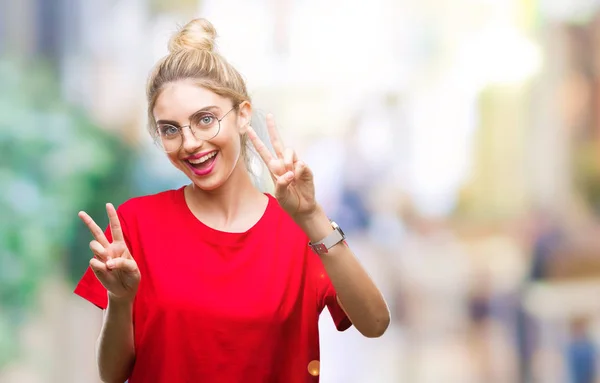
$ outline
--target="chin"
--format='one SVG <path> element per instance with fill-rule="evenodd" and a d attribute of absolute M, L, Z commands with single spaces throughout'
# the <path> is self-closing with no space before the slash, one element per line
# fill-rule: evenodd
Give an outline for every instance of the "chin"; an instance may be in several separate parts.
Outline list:
<path fill-rule="evenodd" d="M 215 169 L 210 175 L 204 176 L 199 176 L 195 174 L 187 169 L 185 169 L 184 173 L 188 177 L 195 187 L 208 192 L 214 191 L 220 188 L 227 183 L 231 179 L 231 174 L 224 173 L 223 169 Z"/>
<path fill-rule="evenodd" d="M 219 189 L 224 183 L 225 182 L 220 182 L 216 180 L 215 181 L 209 180 L 200 180 L 196 177 L 191 175 L 190 179 L 196 188 L 198 188 L 204 191 L 210 192 Z"/>

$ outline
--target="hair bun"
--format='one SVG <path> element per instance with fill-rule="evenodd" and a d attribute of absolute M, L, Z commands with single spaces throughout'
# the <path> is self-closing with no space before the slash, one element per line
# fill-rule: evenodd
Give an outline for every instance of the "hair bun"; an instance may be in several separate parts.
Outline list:
<path fill-rule="evenodd" d="M 207 20 L 203 18 L 199 18 L 191 21 L 182 28 L 170 39 L 168 47 L 169 51 L 172 53 L 183 50 L 192 49 L 197 49 L 209 51 L 213 51 L 215 46 L 215 41 L 217 34 L 213 25 Z"/>

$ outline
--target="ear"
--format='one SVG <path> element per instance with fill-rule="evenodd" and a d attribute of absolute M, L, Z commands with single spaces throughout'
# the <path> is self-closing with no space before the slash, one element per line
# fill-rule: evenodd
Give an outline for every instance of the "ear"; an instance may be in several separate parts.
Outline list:
<path fill-rule="evenodd" d="M 244 135 L 247 131 L 247 129 L 251 122 L 252 112 L 252 108 L 251 104 L 247 101 L 243 101 L 239 106 L 238 117 L 238 127 L 240 134 Z"/>

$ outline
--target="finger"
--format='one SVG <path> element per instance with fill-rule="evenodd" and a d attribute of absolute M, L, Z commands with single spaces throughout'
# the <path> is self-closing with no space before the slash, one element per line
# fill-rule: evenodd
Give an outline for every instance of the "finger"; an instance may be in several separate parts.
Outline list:
<path fill-rule="evenodd" d="M 90 267 L 92 270 L 96 275 L 105 273 L 107 270 L 105 263 L 95 258 L 92 258 L 89 263 Z"/>
<path fill-rule="evenodd" d="M 302 161 L 296 161 L 295 165 L 294 166 L 294 177 L 295 175 L 294 181 L 302 180 L 306 180 L 312 178 L 312 172 L 308 166 Z"/>
<path fill-rule="evenodd" d="M 108 270 L 121 270 L 127 272 L 133 272 L 137 270 L 137 266 L 136 262 L 132 259 L 124 258 L 115 258 L 107 261 L 106 264 Z"/>
<path fill-rule="evenodd" d="M 119 219 L 116 211 L 114 207 L 111 203 L 107 203 L 106 206 L 107 213 L 109 220 L 110 227 L 112 235 L 114 241 L 124 241 L 124 239 Z"/>
<path fill-rule="evenodd" d="M 253 145 L 257 151 L 262 160 L 268 165 L 272 162 L 273 158 L 272 154 L 256 133 L 253 128 L 249 126 L 248 129 L 248 135 Z"/>
<path fill-rule="evenodd" d="M 282 204 L 286 201 L 289 192 L 288 187 L 294 179 L 294 173 L 290 171 L 284 174 L 276 179 L 275 188 L 275 196 Z"/>
<path fill-rule="evenodd" d="M 286 148 L 284 154 L 283 160 L 284 162 L 284 166 L 286 171 L 294 171 L 294 165 L 297 160 L 297 156 L 295 151 L 294 150 L 290 148 Z"/>
<path fill-rule="evenodd" d="M 294 170 L 293 168 L 294 176 L 294 181 L 297 181 L 301 179 L 304 172 L 306 168 L 304 165 L 304 163 L 300 161 L 296 161 L 294 165 Z"/>
<path fill-rule="evenodd" d="M 108 256 L 107 252 L 105 247 L 101 245 L 98 241 L 94 240 L 92 241 L 91 241 L 89 246 L 95 257 L 100 260 L 104 262 L 107 260 Z"/>
<path fill-rule="evenodd" d="M 266 121 L 268 132 L 272 146 L 278 158 L 283 158 L 284 146 L 279 134 L 272 114 L 267 114 Z"/>
<path fill-rule="evenodd" d="M 128 258 L 132 259 L 132 257 L 125 242 L 115 242 L 109 246 L 106 250 L 106 256 L 107 260 L 118 258 Z"/>
<path fill-rule="evenodd" d="M 79 218 L 84 222 L 90 231 L 93 236 L 102 246 L 106 247 L 110 244 L 105 235 L 103 231 L 88 214 L 81 210 L 78 214 Z"/>

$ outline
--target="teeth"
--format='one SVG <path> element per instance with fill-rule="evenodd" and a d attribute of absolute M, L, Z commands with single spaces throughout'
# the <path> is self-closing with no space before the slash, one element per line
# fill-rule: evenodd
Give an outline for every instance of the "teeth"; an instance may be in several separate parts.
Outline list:
<path fill-rule="evenodd" d="M 212 152 L 198 159 L 191 159 L 188 161 L 192 164 L 200 164 L 214 157 L 217 153 L 218 152 Z"/>

